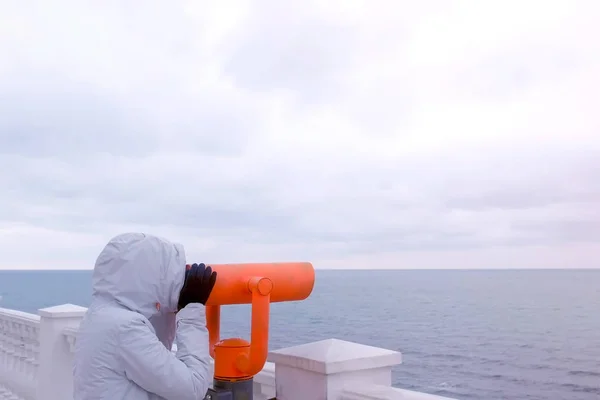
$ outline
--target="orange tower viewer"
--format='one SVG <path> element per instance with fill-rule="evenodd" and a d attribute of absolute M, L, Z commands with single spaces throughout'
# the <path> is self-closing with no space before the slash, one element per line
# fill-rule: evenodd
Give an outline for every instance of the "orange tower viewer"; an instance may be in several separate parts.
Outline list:
<path fill-rule="evenodd" d="M 270 302 L 296 301 L 306 299 L 312 292 L 315 280 L 315 270 L 310 262 L 287 262 L 282 263 L 215 264 L 209 264 L 218 274 L 216 284 L 206 305 L 207 321 L 211 355 L 214 359 L 214 388 L 209 390 L 207 397 L 213 400 L 252 400 L 253 376 L 262 370 L 267 359 L 269 327 Z M 220 306 L 231 304 L 252 304 L 250 341 L 239 338 L 220 339 Z"/>

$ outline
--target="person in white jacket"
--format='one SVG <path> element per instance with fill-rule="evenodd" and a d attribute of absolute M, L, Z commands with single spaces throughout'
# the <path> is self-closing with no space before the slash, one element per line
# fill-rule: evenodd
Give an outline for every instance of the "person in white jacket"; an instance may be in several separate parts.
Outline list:
<path fill-rule="evenodd" d="M 183 247 L 158 237 L 139 233 L 126 233 L 111 239 L 99 255 L 94 268 L 92 302 L 80 326 L 75 348 L 74 367 L 74 400 L 198 400 L 204 398 L 211 382 L 209 344 L 204 305 L 209 297 L 216 280 L 216 272 L 203 264 L 195 264 L 187 268 Z M 176 355 L 171 350 L 174 338 L 177 343 Z"/>

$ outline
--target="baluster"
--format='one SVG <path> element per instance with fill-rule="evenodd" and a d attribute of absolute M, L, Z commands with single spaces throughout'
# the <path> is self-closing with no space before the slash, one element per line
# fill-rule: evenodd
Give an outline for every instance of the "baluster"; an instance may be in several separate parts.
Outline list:
<path fill-rule="evenodd" d="M 3 330 L 4 332 L 4 349 L 3 364 L 4 368 L 8 369 L 10 364 L 10 359 L 12 348 L 11 328 L 11 324 L 8 320 L 4 322 Z"/>
<path fill-rule="evenodd" d="M 40 333 L 39 324 L 36 324 L 34 329 L 33 356 L 33 379 L 37 384 L 38 372 L 39 368 L 40 350 Z"/>
<path fill-rule="evenodd" d="M 21 344 L 20 329 L 21 325 L 16 320 L 13 324 L 14 344 L 14 371 L 16 376 L 20 376 L 20 366 Z"/>
<path fill-rule="evenodd" d="M 7 333 L 8 329 L 6 321 L 0 319 L 0 367 L 4 368 L 6 367 L 7 355 L 6 355 L 8 343 L 7 340 Z"/>
<path fill-rule="evenodd" d="M 24 346 L 25 345 L 24 340 L 24 323 L 17 323 L 16 337 L 17 339 L 17 366 L 16 370 L 18 375 L 22 378 L 24 374 L 24 361 L 25 357 Z"/>
<path fill-rule="evenodd" d="M 27 379 L 32 382 L 33 380 L 33 359 L 34 355 L 33 352 L 34 334 L 34 330 L 33 326 L 28 325 L 26 328 L 26 340 L 25 344 L 26 358 L 25 362 L 26 364 L 26 371 Z"/>
<path fill-rule="evenodd" d="M 29 324 L 24 324 L 23 327 L 23 372 L 25 380 L 30 381 L 30 369 L 29 365 L 30 353 L 30 332 L 31 328 Z"/>
<path fill-rule="evenodd" d="M 15 371 L 16 361 L 16 341 L 14 332 L 16 329 L 16 324 L 14 321 L 10 321 L 8 332 L 9 345 L 8 348 L 8 369 L 11 373 Z"/>

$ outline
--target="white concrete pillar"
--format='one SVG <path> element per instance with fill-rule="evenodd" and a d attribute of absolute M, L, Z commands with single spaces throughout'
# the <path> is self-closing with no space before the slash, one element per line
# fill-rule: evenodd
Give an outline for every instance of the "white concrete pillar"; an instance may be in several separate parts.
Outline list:
<path fill-rule="evenodd" d="M 380 385 L 391 386 L 392 367 L 402 362 L 401 353 L 393 351 L 335 339 L 324 340 L 270 352 L 268 360 L 275 363 L 276 396 L 277 400 L 338 400 L 344 387 L 360 385 Z"/>
<path fill-rule="evenodd" d="M 65 304 L 39 310 L 40 320 L 40 327 L 39 336 L 40 348 L 38 372 L 36 398 L 40 400 L 67 400 L 73 398 L 73 356 L 70 350 L 69 344 L 63 332 L 66 327 L 78 327 L 87 309 L 83 307 L 70 304 Z"/>

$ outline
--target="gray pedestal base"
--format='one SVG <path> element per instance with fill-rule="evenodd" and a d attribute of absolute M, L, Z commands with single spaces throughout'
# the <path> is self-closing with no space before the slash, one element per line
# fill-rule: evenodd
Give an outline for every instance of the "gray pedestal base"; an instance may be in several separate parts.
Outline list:
<path fill-rule="evenodd" d="M 253 400 L 253 379 L 235 382 L 223 381 L 215 379 L 213 382 L 213 388 L 208 390 L 205 400 Z"/>

